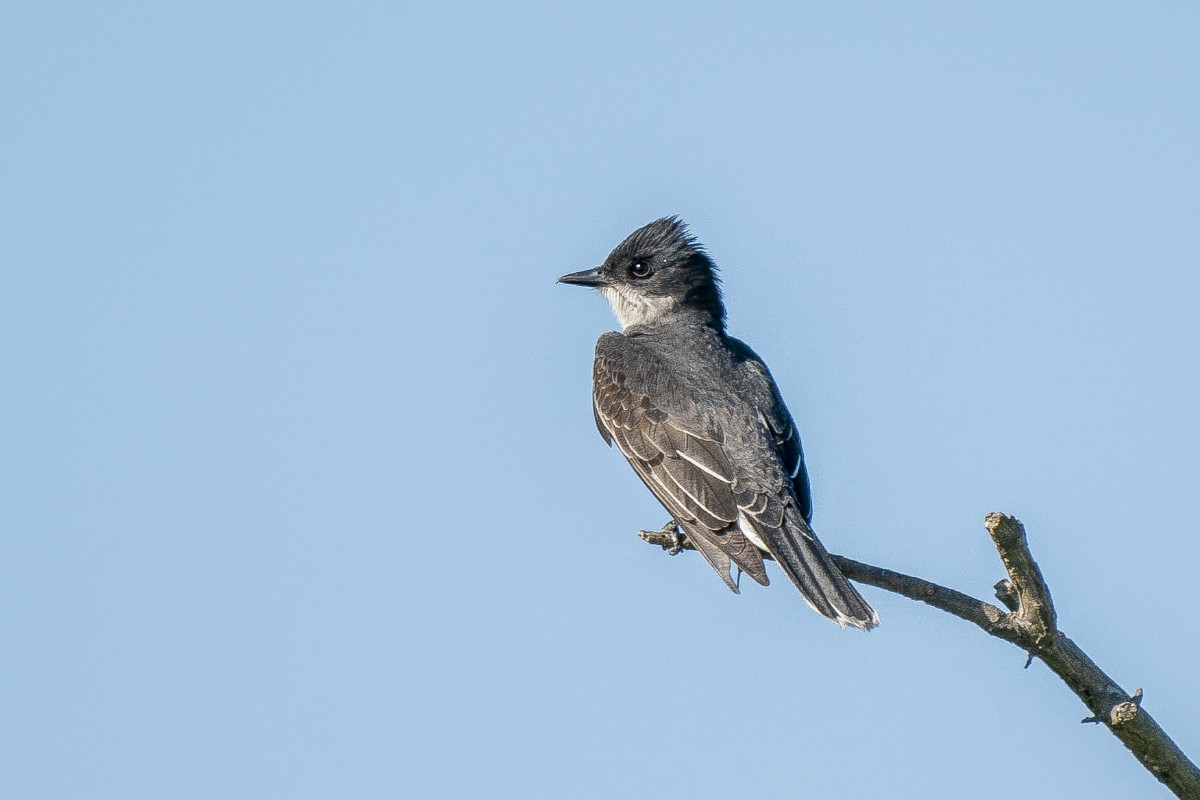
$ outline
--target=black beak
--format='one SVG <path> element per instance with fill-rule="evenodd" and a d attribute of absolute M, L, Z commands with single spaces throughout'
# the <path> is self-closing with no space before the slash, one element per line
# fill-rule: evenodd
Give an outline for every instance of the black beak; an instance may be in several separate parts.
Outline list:
<path fill-rule="evenodd" d="M 599 267 L 591 269 L 568 274 L 558 278 L 557 283 L 561 283 L 592 287 L 601 287 L 609 285 L 610 281 L 605 276 L 601 274 Z"/>

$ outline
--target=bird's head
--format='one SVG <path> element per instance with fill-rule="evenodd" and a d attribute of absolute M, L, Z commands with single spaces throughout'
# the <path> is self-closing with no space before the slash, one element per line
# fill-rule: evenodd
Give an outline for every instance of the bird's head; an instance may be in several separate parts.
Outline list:
<path fill-rule="evenodd" d="M 623 329 L 636 325 L 650 324 L 679 315 L 691 317 L 723 331 L 725 311 L 721 299 L 715 266 L 682 221 L 673 216 L 657 220 L 635 231 L 616 247 L 600 267 L 562 276 L 558 282 L 598 288 L 609 301 Z"/>

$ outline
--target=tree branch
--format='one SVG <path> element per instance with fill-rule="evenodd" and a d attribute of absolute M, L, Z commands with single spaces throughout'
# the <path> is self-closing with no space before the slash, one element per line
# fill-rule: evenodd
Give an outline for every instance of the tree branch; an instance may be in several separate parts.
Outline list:
<path fill-rule="evenodd" d="M 1131 697 L 1057 627 L 1056 613 L 1047 584 L 1030 551 L 1023 526 L 1015 517 L 993 512 L 985 517 L 985 524 L 1009 576 L 996 585 L 996 595 L 1008 610 L 930 581 L 832 554 L 832 559 L 849 579 L 917 600 L 972 623 L 991 635 L 1013 644 L 1029 654 L 1029 659 L 1040 658 L 1083 702 L 1093 715 L 1081 721 L 1103 723 L 1133 754 L 1139 762 L 1178 797 L 1187 800 L 1200 800 L 1200 771 L 1141 706 L 1143 694 L 1139 687 Z M 657 531 L 639 531 L 640 538 L 674 553 L 682 549 L 695 549 L 685 535 L 668 529 Z"/>

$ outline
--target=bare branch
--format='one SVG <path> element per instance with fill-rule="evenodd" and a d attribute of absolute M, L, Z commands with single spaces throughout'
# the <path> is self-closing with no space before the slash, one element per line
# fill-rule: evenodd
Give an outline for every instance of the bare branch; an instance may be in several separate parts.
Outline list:
<path fill-rule="evenodd" d="M 995 606 L 962 593 L 917 577 L 856 561 L 839 555 L 831 555 L 834 562 L 845 576 L 855 581 L 893 592 L 920 601 L 977 625 L 992 634 L 1016 643 L 1017 632 L 1012 624 L 1008 614 Z"/>
<path fill-rule="evenodd" d="M 1006 594 L 1016 599 L 1016 621 L 1039 644 L 1056 631 L 1056 615 L 1050 593 L 1041 572 L 1030 551 L 1023 525 L 1014 517 L 994 512 L 985 516 L 985 524 L 1001 557 L 1009 576 Z"/>
<path fill-rule="evenodd" d="M 1083 702 L 1093 714 L 1082 722 L 1104 723 L 1147 769 L 1181 799 L 1200 800 L 1200 771 L 1142 707 L 1142 689 L 1129 696 L 1073 642 L 1057 628 L 1056 613 L 1047 584 L 1030 551 L 1023 525 L 1012 516 L 991 512 L 984 520 L 1009 577 L 995 586 L 997 596 L 1007 610 L 930 581 L 832 554 L 832 559 L 849 579 L 917 600 L 972 623 L 989 634 L 1009 642 L 1043 661 Z M 684 549 L 695 549 L 685 535 L 670 529 L 638 532 L 641 538 L 674 554 Z"/>

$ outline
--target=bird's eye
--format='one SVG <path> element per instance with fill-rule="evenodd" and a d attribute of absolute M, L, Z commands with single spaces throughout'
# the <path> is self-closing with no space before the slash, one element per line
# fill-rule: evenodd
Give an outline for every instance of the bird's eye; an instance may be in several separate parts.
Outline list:
<path fill-rule="evenodd" d="M 634 277 L 643 278 L 648 276 L 651 271 L 649 264 L 643 260 L 638 260 L 633 262 L 630 268 L 630 272 Z"/>

